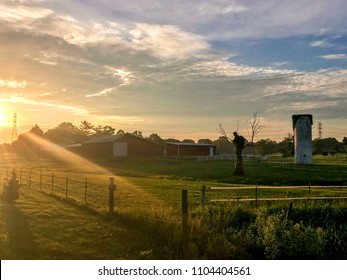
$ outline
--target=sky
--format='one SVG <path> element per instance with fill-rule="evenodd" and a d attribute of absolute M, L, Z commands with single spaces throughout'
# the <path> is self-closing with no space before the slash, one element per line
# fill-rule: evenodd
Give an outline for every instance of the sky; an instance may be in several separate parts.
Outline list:
<path fill-rule="evenodd" d="M 280 141 L 292 131 L 292 114 L 312 114 L 314 123 L 312 129 L 314 138 L 318 136 L 318 122 L 322 124 L 324 137 L 336 137 L 340 142 L 347 134 L 347 6 L 345 0 L 193 0 L 189 1 L 177 0 L 56 0 L 0 0 L 0 142 L 10 142 L 13 124 L 13 114 L 17 113 L 17 134 L 24 133 L 37 124 L 45 131 L 63 122 L 71 122 L 78 126 L 84 119 L 96 125 L 111 125 L 117 130 L 132 131 L 139 130 L 146 136 L 156 132 L 163 138 L 193 139 L 208 138 L 213 140 L 220 138 L 219 123 L 231 135 L 236 130 L 247 137 L 248 121 L 256 111 L 264 128 L 258 135 L 258 139 L 270 139 Z"/>

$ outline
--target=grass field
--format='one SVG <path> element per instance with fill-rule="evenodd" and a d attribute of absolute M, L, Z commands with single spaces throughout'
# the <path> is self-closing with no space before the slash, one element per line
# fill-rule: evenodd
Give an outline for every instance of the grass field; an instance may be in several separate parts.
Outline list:
<path fill-rule="evenodd" d="M 198 258 L 234 258 L 236 253 L 230 248 L 224 252 L 212 250 L 217 240 L 229 243 L 235 240 L 226 238 L 224 230 L 216 231 L 225 220 L 224 213 L 236 211 L 239 223 L 243 224 L 248 221 L 250 227 L 256 225 L 262 214 L 256 210 L 254 202 L 218 204 L 207 203 L 203 208 L 201 201 L 201 188 L 204 184 L 207 188 L 207 200 L 226 198 L 255 198 L 255 189 L 249 186 L 258 186 L 257 198 L 273 197 L 326 196 L 347 196 L 347 190 L 333 187 L 347 185 L 347 172 L 346 157 L 316 158 L 317 164 L 306 166 L 298 166 L 285 161 L 245 162 L 246 177 L 232 176 L 234 162 L 227 161 L 210 161 L 180 160 L 163 158 L 143 159 L 113 159 L 93 162 L 104 170 L 86 171 L 79 165 L 67 165 L 61 162 L 44 160 L 32 162 L 26 162 L 15 157 L 3 158 L 0 173 L 1 180 L 5 180 L 11 170 L 15 167 L 22 180 L 21 195 L 15 206 L 1 203 L 0 216 L 0 236 L 1 258 L 6 259 L 30 258 L 47 259 L 105 259 L 180 258 L 185 257 L 179 249 L 180 240 L 181 190 L 187 188 L 189 196 L 189 211 L 191 215 L 191 245 L 188 249 L 188 257 Z M 298 210 L 309 204 L 311 208 L 318 209 L 335 205 L 345 214 L 346 202 L 294 202 L 294 209 Z M 117 188 L 115 195 L 115 213 L 112 217 L 107 214 L 108 200 L 108 178 L 114 175 Z M 257 206 L 266 211 L 277 208 L 277 219 L 282 215 L 290 202 L 258 202 Z M 264 252 L 259 254 L 247 252 L 243 256 L 247 258 L 269 258 Z M 210 245 L 200 245 L 201 240 L 207 233 L 218 239 L 209 239 Z M 236 190 L 215 190 L 215 188 L 236 187 L 242 187 Z M 320 232 L 310 232 L 310 238 L 320 238 Z M 308 234 L 304 225 L 302 229 L 303 238 Z M 294 189 L 285 186 L 308 186 Z M 312 188 L 317 185 L 330 188 Z M 319 210 L 301 210 L 315 213 Z M 264 189 L 263 185 L 276 187 Z M 342 231 L 338 231 L 338 236 L 344 236 Z M 263 233 L 263 229 L 257 228 Z"/>

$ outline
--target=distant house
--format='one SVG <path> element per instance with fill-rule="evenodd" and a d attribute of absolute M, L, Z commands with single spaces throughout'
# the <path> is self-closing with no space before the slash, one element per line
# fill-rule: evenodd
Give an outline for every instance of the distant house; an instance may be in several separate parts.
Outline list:
<path fill-rule="evenodd" d="M 125 133 L 120 135 L 96 136 L 82 143 L 81 150 L 82 156 L 91 157 L 124 157 L 129 156 L 134 157 L 157 156 L 164 156 L 164 146 L 157 144 L 129 133 Z"/>
<path fill-rule="evenodd" d="M 189 143 L 187 143 L 173 142 L 170 142 L 166 143 L 166 156 L 175 156 L 179 157 L 190 156 L 214 156 L 216 153 L 216 145 L 212 144 Z"/>

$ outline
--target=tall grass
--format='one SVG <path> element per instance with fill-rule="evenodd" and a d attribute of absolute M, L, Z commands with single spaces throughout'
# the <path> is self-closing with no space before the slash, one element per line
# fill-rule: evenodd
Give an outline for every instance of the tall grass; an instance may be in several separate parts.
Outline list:
<path fill-rule="evenodd" d="M 347 204 L 318 203 L 310 204 L 297 203 L 294 208 L 291 217 L 286 220 L 286 209 L 280 204 L 269 207 L 251 208 L 247 206 L 213 205 L 199 209 L 192 215 L 190 247 L 191 258 L 216 259 L 347 259 Z"/>

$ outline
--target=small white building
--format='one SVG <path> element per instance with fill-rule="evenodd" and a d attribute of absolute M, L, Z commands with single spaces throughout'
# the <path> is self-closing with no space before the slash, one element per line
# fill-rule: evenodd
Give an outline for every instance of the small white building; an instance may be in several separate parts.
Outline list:
<path fill-rule="evenodd" d="M 312 115 L 308 114 L 304 114 L 302 115 L 293 115 L 292 117 L 293 123 L 294 139 L 295 159 L 295 163 L 300 164 L 312 164 L 312 126 L 313 122 Z"/>

